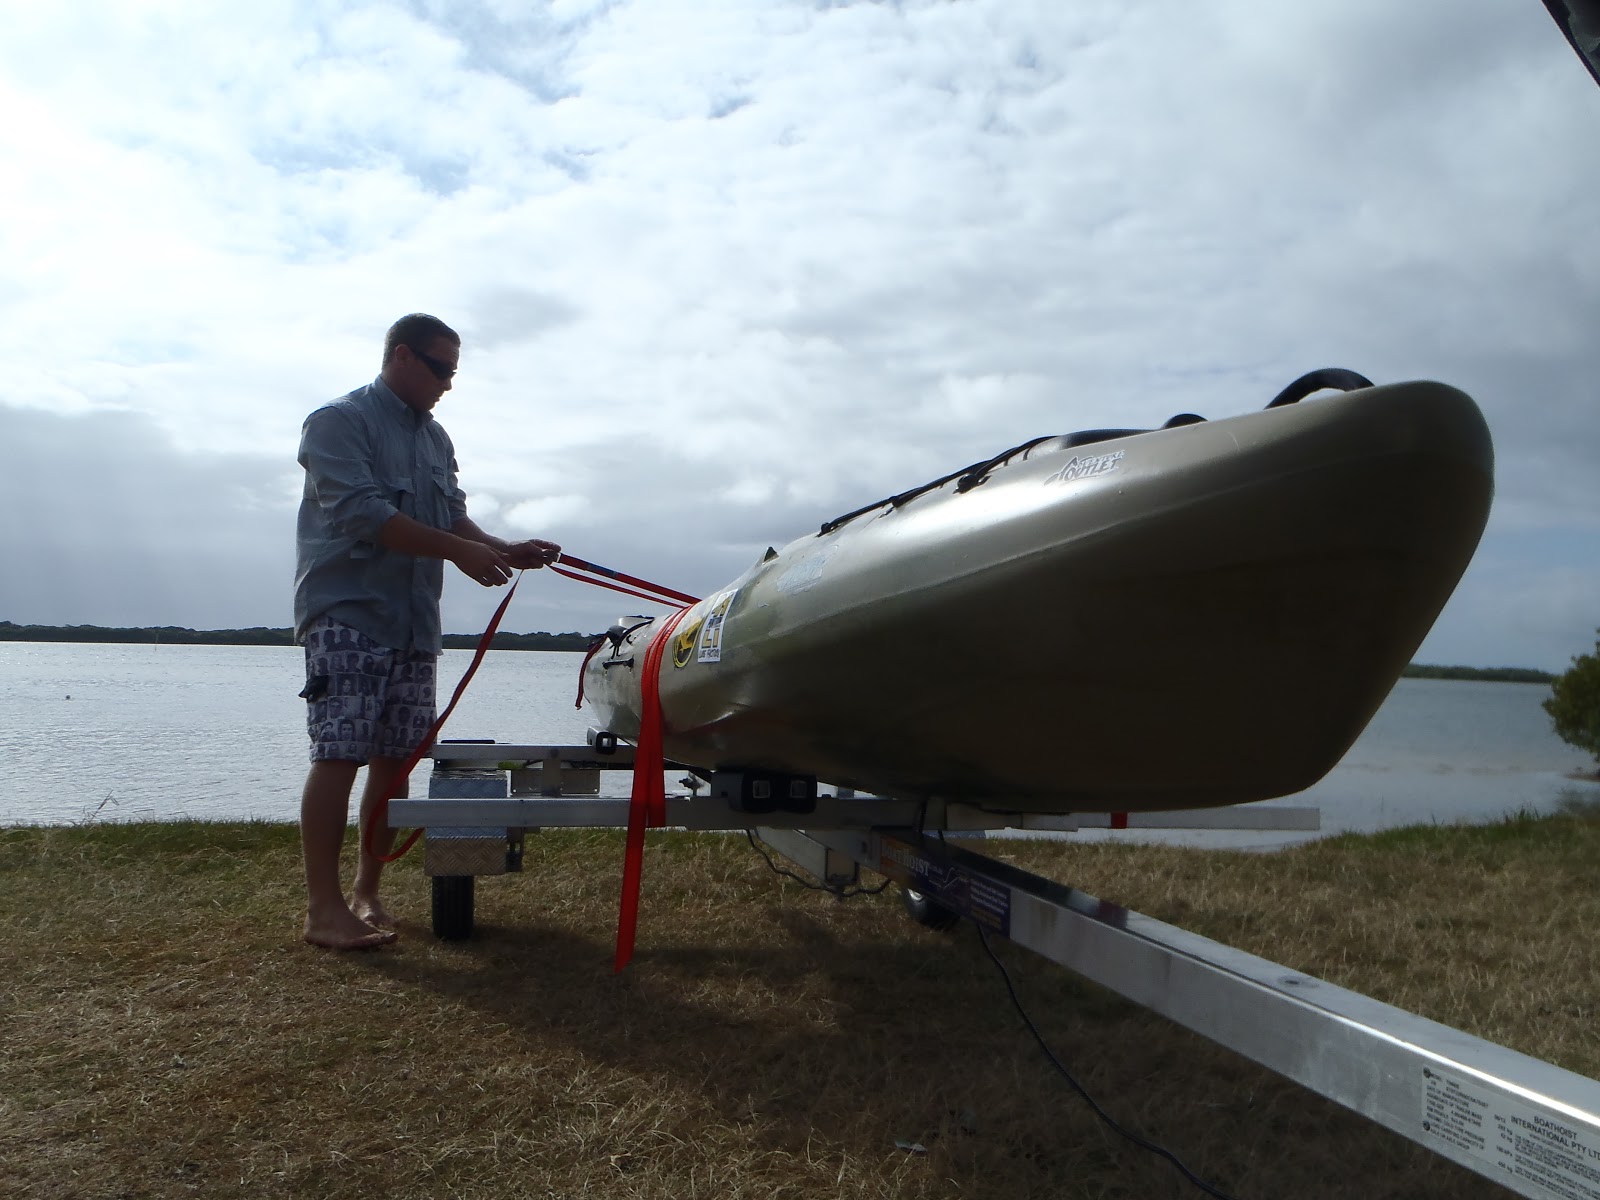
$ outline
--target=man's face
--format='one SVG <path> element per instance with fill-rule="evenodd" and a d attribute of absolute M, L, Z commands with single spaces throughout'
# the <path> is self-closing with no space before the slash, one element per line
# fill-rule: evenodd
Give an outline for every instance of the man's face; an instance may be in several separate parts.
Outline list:
<path fill-rule="evenodd" d="M 398 397 L 410 407 L 421 413 L 430 413 L 445 392 L 451 390 L 453 376 L 459 363 L 459 347 L 446 337 L 436 337 L 420 353 L 403 344 L 396 347 L 391 360 L 392 371 L 385 371 L 385 378 Z"/>

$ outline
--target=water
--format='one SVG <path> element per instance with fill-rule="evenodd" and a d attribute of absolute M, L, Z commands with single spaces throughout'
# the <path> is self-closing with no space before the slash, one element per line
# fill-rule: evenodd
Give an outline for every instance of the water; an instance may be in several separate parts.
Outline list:
<path fill-rule="evenodd" d="M 1540 703 L 1551 695 L 1548 685 L 1402 678 L 1340 764 L 1311 789 L 1267 804 L 1318 807 L 1321 814 L 1321 835 L 1371 831 L 1417 824 L 1488 823 L 1522 811 L 1547 815 L 1575 805 L 1600 803 L 1600 783 L 1593 782 L 1594 758 L 1557 738 Z M 1084 832 L 1073 836 L 1088 840 L 1149 841 L 1214 847 L 1271 848 L 1318 834 L 1214 832 Z"/>
<path fill-rule="evenodd" d="M 180 646 L 0 642 L 0 824 L 60 824 L 86 820 L 249 819 L 297 822 L 300 791 L 307 766 L 303 651 L 297 647 Z M 482 737 L 496 740 L 582 744 L 587 723 L 574 704 L 581 654 L 505 652 L 487 656 L 441 737 Z M 470 650 L 445 650 L 440 661 L 440 685 L 446 699 L 471 660 Z M 627 794 L 627 773 L 608 773 L 605 794 Z M 411 795 L 426 796 L 426 759 L 413 774 Z"/>
<path fill-rule="evenodd" d="M 0 642 L 0 825 L 199 818 L 295 821 L 306 764 L 302 652 L 296 647 L 175 646 Z M 1556 739 L 1539 704 L 1550 692 L 1542 685 L 1403 679 L 1343 762 L 1314 788 L 1286 802 L 1321 806 L 1324 832 L 1365 831 L 1420 822 L 1490 821 L 1519 810 L 1554 812 L 1569 800 L 1600 800 L 1600 785 L 1571 779 L 1573 772 L 1594 769 L 1590 757 Z M 504 651 L 488 656 L 443 735 L 526 742 L 581 743 L 588 720 L 573 705 L 581 655 Z M 1278 845 L 1292 835 L 1163 834 L 1163 840 L 1218 844 Z M 441 687 L 451 689 L 470 660 L 470 651 L 446 651 L 441 660 Z M 604 776 L 606 795 L 626 795 L 628 775 L 619 771 Z M 426 795 L 426 761 L 413 776 L 412 795 Z"/>

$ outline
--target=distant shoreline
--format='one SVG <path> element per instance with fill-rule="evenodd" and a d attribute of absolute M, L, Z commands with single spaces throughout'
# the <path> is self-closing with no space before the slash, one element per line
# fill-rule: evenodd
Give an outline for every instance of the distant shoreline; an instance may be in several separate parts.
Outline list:
<path fill-rule="evenodd" d="M 198 630 L 180 627 L 129 627 L 19 625 L 0 620 L 0 641 L 201 645 L 258 645 L 293 646 L 292 629 L 260 627 L 240 629 Z M 1537 669 L 1514 667 L 1485 668 L 1413 664 L 1404 669 L 1403 677 L 1497 682 L 1552 683 L 1557 675 Z M 492 649 L 509 650 L 584 652 L 601 634 L 535 632 L 522 634 L 499 632 L 491 643 Z M 444 648 L 476 648 L 480 634 L 444 634 Z"/>
<path fill-rule="evenodd" d="M 1440 666 L 1412 663 L 1403 671 L 1402 678 L 1418 678 L 1499 682 L 1536 683 L 1549 684 L 1557 678 L 1555 674 L 1532 668 L 1509 667 L 1495 668 L 1478 668 L 1459 666 Z"/>
<path fill-rule="evenodd" d="M 241 629 L 197 630 L 180 627 L 123 627 L 18 625 L 8 621 L 0 621 L 0 641 L 129 644 L 282 646 L 294 646 L 292 629 L 259 627 Z M 534 632 L 522 634 L 498 632 L 491 643 L 492 649 L 507 650 L 584 652 L 600 634 Z M 444 634 L 444 648 L 476 648 L 482 634 Z"/>

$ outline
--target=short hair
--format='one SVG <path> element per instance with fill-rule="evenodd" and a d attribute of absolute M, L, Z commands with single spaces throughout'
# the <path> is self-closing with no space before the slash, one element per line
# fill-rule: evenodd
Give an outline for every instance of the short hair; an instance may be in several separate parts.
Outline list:
<path fill-rule="evenodd" d="M 440 319 L 425 313 L 412 313 L 400 318 L 391 325 L 386 334 L 384 347 L 383 364 L 388 365 L 396 347 L 403 344 L 415 352 L 426 352 L 425 347 L 439 337 L 445 338 L 459 347 L 461 342 L 460 336 Z"/>

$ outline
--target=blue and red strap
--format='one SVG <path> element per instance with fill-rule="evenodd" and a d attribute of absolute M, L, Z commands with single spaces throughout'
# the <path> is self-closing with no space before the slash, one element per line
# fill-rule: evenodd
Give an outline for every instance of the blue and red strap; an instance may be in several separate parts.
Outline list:
<path fill-rule="evenodd" d="M 571 579 L 660 603 L 671 603 L 675 606 L 693 605 L 699 598 L 563 553 L 556 564 L 551 564 L 550 569 Z M 632 587 L 617 586 L 625 583 Z"/>

